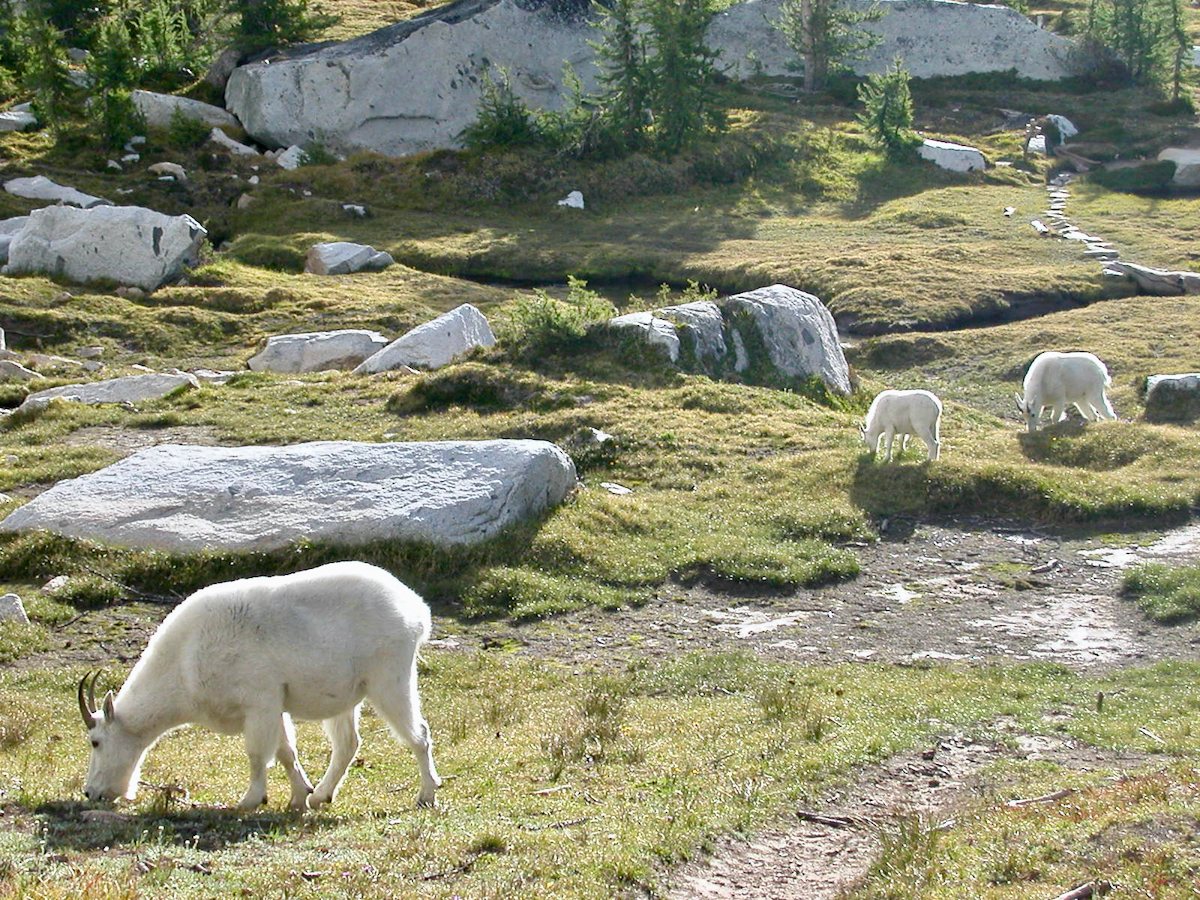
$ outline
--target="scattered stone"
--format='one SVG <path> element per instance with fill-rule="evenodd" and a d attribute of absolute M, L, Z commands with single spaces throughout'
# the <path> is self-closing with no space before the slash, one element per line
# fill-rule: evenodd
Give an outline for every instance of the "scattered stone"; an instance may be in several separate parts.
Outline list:
<path fill-rule="evenodd" d="M 64 588 L 69 583 L 69 576 L 65 575 L 59 575 L 51 578 L 46 582 L 42 586 L 39 590 L 43 593 L 52 594 Z"/>
<path fill-rule="evenodd" d="M 315 442 L 284 446 L 217 447 L 166 445 L 145 449 L 97 472 L 58 483 L 0 521 L 0 532 L 43 530 L 74 537 L 171 552 L 247 549 L 273 550 L 301 540 L 351 545 L 372 541 L 415 541 L 448 548 L 482 542 L 562 501 L 577 483 L 571 458 L 555 445 L 533 439 L 402 443 Z"/>
<path fill-rule="evenodd" d="M 1174 296 L 1200 293 L 1200 273 L 1162 270 L 1126 262 L 1113 261 L 1106 264 L 1105 273 L 1111 276 L 1127 277 L 1135 283 L 1141 292 L 1154 296 Z"/>
<path fill-rule="evenodd" d="M 366 218 L 369 214 L 367 208 L 364 206 L 356 204 L 343 204 L 342 209 L 348 214 L 357 218 Z"/>
<path fill-rule="evenodd" d="M 1035 219 L 1030 221 L 1030 225 L 1041 235 L 1049 235 L 1050 229 L 1044 223 L 1037 219 Z"/>
<path fill-rule="evenodd" d="M 77 360 L 61 356 L 38 353 L 33 353 L 28 356 L 29 364 L 38 369 L 77 369 L 81 367 L 81 363 Z"/>
<path fill-rule="evenodd" d="M 144 300 L 146 296 L 146 292 L 140 288 L 135 286 L 124 285 L 116 288 L 115 293 L 119 296 L 129 300 L 136 301 Z"/>
<path fill-rule="evenodd" d="M 44 376 L 11 359 L 0 359 L 0 381 L 24 381 L 44 379 Z"/>
<path fill-rule="evenodd" d="M 258 202 L 257 198 L 249 193 L 243 192 L 237 199 L 235 205 L 237 209 L 242 210 L 250 208 Z"/>
<path fill-rule="evenodd" d="M 105 280 L 138 287 L 151 291 L 181 274 L 182 269 L 197 262 L 199 249 L 206 235 L 205 229 L 189 215 L 169 216 L 145 208 L 102 206 L 85 209 L 57 205 L 32 211 L 28 224 L 10 242 L 8 263 L 3 270 L 4 274 L 45 274 L 82 283 Z"/>
<path fill-rule="evenodd" d="M 104 363 L 96 360 L 87 360 L 82 363 L 82 367 L 88 372 L 93 374 L 98 372 L 105 368 Z"/>
<path fill-rule="evenodd" d="M 292 145 L 277 153 L 274 157 L 276 164 L 287 170 L 294 170 L 302 165 L 302 161 L 304 157 L 304 152 L 303 148 L 297 145 Z"/>
<path fill-rule="evenodd" d="M 169 162 L 158 162 L 148 166 L 148 170 L 154 173 L 168 176 L 173 178 L 180 183 L 185 183 L 188 181 L 186 173 L 183 167 L 177 163 Z"/>
<path fill-rule="evenodd" d="M 408 332 L 371 356 L 353 370 L 355 374 L 370 374 L 406 366 L 427 370 L 438 369 L 477 347 L 490 347 L 496 342 L 487 319 L 472 304 L 463 304 L 449 312 Z"/>
<path fill-rule="evenodd" d="M 395 262 L 387 251 L 379 251 L 370 246 L 348 242 L 328 242 L 313 245 L 307 253 L 304 272 L 318 275 L 333 275 L 348 274 L 360 271 L 378 271 L 386 268 Z"/>
<path fill-rule="evenodd" d="M 565 206 L 570 208 L 583 209 L 585 208 L 583 193 L 577 190 L 571 190 L 566 197 L 557 202 L 557 206 Z"/>
<path fill-rule="evenodd" d="M 84 193 L 73 188 L 57 184 L 47 177 L 39 175 L 38 176 L 14 178 L 4 182 L 4 188 L 9 194 L 27 199 L 42 200 L 50 202 L 60 202 L 87 209 L 103 205 L 111 205 L 111 201 Z"/>
<path fill-rule="evenodd" d="M 19 408 L 23 410 L 43 408 L 55 399 L 78 402 L 90 405 L 109 403 L 131 403 L 163 397 L 179 389 L 199 386 L 198 380 L 189 374 L 148 373 L 81 384 L 68 385 L 51 388 L 28 395 Z"/>
<path fill-rule="evenodd" d="M 778 284 L 728 297 L 719 304 L 744 347 L 747 336 L 740 332 L 751 327 L 755 328 L 757 340 L 766 351 L 769 363 L 785 378 L 803 378 L 816 375 L 835 393 L 847 395 L 851 392 L 848 364 L 843 353 L 832 314 L 817 297 L 786 285 Z M 738 370 L 744 371 L 750 367 L 748 362 Z"/>
<path fill-rule="evenodd" d="M 16 621 L 23 624 L 29 624 L 29 619 L 19 596 L 14 593 L 5 593 L 0 598 L 0 621 Z"/>
<path fill-rule="evenodd" d="M 1146 379 L 1145 388 L 1146 398 L 1145 403 L 1147 420 L 1159 422 L 1190 422 L 1200 418 L 1200 373 L 1187 373 L 1185 374 L 1151 375 Z"/>
<path fill-rule="evenodd" d="M 35 128 L 39 124 L 36 116 L 31 112 L 27 110 L 10 109 L 0 113 L 0 133 L 19 131 Z"/>
<path fill-rule="evenodd" d="M 260 177 L 257 175 L 251 175 L 247 180 L 248 184 L 252 185 L 252 186 L 260 184 Z"/>
<path fill-rule="evenodd" d="M 237 118 L 222 108 L 188 98 L 135 89 L 132 93 L 132 100 L 148 126 L 161 129 L 169 128 L 176 116 L 211 127 L 241 128 Z"/>
<path fill-rule="evenodd" d="M 250 156 L 260 156 L 259 151 L 228 136 L 222 129 L 214 127 L 210 133 L 209 140 L 214 142 L 227 149 L 235 155 Z"/>
<path fill-rule="evenodd" d="M 213 370 L 205 368 L 199 368 L 190 373 L 201 383 L 222 384 L 238 373 L 231 371 Z"/>
<path fill-rule="evenodd" d="M 106 164 L 107 168 L 117 171 L 123 171 L 124 167 L 117 160 L 111 159 L 107 159 Z"/>
<path fill-rule="evenodd" d="M 976 148 L 949 142 L 930 139 L 925 139 L 917 150 L 919 157 L 930 161 L 944 169 L 958 172 L 981 171 L 986 168 L 986 160 L 981 151 Z"/>
<path fill-rule="evenodd" d="M 377 332 L 359 329 L 280 335 L 269 338 L 263 350 L 248 360 L 250 370 L 294 373 L 353 368 L 388 345 L 388 339 Z"/>
<path fill-rule="evenodd" d="M 77 349 L 76 355 L 83 359 L 93 359 L 103 355 L 105 348 L 101 345 L 91 345 Z"/>
<path fill-rule="evenodd" d="M 127 163 L 131 164 L 139 162 L 142 156 L 138 153 L 130 152 L 121 157 L 121 161 Z"/>
<path fill-rule="evenodd" d="M 606 326 L 617 331 L 632 330 L 652 346 L 663 347 L 672 363 L 677 362 L 680 354 L 680 343 L 675 327 L 670 321 L 656 316 L 650 312 L 635 312 L 609 319 Z"/>
<path fill-rule="evenodd" d="M 1045 118 L 1051 122 L 1059 131 L 1062 140 L 1065 141 L 1079 134 L 1078 128 L 1068 119 L 1064 116 L 1057 114 L 1048 114 Z"/>

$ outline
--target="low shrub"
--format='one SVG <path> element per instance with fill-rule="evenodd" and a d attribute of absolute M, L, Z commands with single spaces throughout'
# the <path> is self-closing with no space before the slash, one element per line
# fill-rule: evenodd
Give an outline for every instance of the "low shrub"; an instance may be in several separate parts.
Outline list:
<path fill-rule="evenodd" d="M 1161 563 L 1148 563 L 1133 567 L 1125 575 L 1122 587 L 1124 595 L 1135 602 L 1144 613 L 1156 621 L 1171 624 L 1190 621 L 1200 616 L 1200 565 L 1172 566 Z"/>

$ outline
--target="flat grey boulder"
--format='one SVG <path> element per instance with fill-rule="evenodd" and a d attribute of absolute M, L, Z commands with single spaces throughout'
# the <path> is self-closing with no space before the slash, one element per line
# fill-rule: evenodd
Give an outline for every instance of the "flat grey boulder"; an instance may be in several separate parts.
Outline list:
<path fill-rule="evenodd" d="M 680 341 L 674 325 L 669 321 L 650 312 L 635 312 L 609 319 L 607 324 L 610 329 L 621 331 L 631 331 L 651 345 L 663 348 L 672 362 L 678 361 L 680 353 Z"/>
<path fill-rule="evenodd" d="M 0 112 L 0 132 L 7 132 L 20 131 L 36 127 L 39 121 L 32 112 L 26 109 L 14 109 Z"/>
<path fill-rule="evenodd" d="M 397 156 L 461 145 L 460 134 L 476 118 L 485 72 L 495 80 L 499 69 L 507 71 L 514 94 L 534 109 L 561 111 L 571 93 L 562 73 L 567 65 L 579 76 L 584 92 L 595 91 L 598 71 L 593 44 L 600 36 L 588 17 L 589 3 L 576 0 L 457 0 L 412 18 L 343 43 L 325 44 L 287 52 L 234 69 L 226 86 L 226 106 L 258 142 L 276 148 L 318 141 L 338 152 L 366 149 Z M 1066 77 L 1070 41 L 1046 31 L 1009 7 L 931 0 L 882 0 L 883 19 L 863 26 L 882 38 L 863 59 L 851 61 L 858 75 L 882 72 L 898 54 L 913 76 L 924 77 L 1015 69 L 1024 78 L 1053 80 Z M 795 55 L 772 23 L 780 18 L 780 0 L 747 0 L 713 17 L 707 42 L 718 54 L 717 67 L 736 79 L 765 74 L 792 78 Z"/>
<path fill-rule="evenodd" d="M 976 148 L 955 143 L 931 139 L 925 139 L 917 149 L 918 156 L 946 170 L 959 172 L 980 171 L 986 169 L 986 160 L 981 151 Z"/>
<path fill-rule="evenodd" d="M 443 548 L 477 544 L 560 503 L 577 483 L 571 458 L 553 444 L 532 439 L 401 443 L 315 442 L 282 447 L 251 446 L 231 448 L 167 444 L 145 449 L 92 474 L 61 482 L 0 521 L 0 532 L 44 530 L 72 537 L 172 552 L 211 550 L 274 550 L 302 540 L 352 545 L 381 540 L 426 542 Z"/>
<path fill-rule="evenodd" d="M 349 274 L 360 271 L 378 271 L 386 268 L 394 263 L 394 259 L 385 251 L 379 251 L 370 246 L 349 242 L 327 242 L 313 245 L 307 253 L 304 271 L 311 274 L 324 275 Z"/>
<path fill-rule="evenodd" d="M 83 209 L 66 206 L 55 206 L 34 210 L 24 228 L 12 238 L 4 274 L 45 274 L 81 283 L 105 280 L 151 291 L 180 275 L 184 267 L 195 263 L 207 231 L 189 215 L 169 216 L 146 208 L 107 206 Z"/>
<path fill-rule="evenodd" d="M 237 118 L 222 108 L 206 103 L 188 98 L 142 90 L 134 90 L 131 95 L 133 103 L 148 125 L 162 129 L 169 128 L 176 114 L 186 120 L 195 122 L 211 127 L 241 128 Z"/>
<path fill-rule="evenodd" d="M 1146 381 L 1146 397 L 1145 402 L 1146 418 L 1152 421 L 1188 422 L 1200 418 L 1200 373 L 1186 373 L 1184 374 L 1163 374 L 1149 376 Z"/>
<path fill-rule="evenodd" d="M 353 370 L 355 374 L 369 374 L 405 367 L 430 370 L 441 368 L 476 347 L 489 347 L 495 344 L 495 338 L 487 320 L 477 308 L 470 304 L 463 304 L 453 310 L 408 332 L 371 356 Z"/>
<path fill-rule="evenodd" d="M 87 383 L 60 386 L 29 394 L 18 409 L 26 410 L 46 406 L 51 400 L 59 399 L 93 405 L 108 403 L 133 403 L 162 397 L 182 388 L 199 387 L 199 381 L 188 373 L 148 373 Z"/>
<path fill-rule="evenodd" d="M 251 370 L 296 373 L 353 368 L 389 344 L 388 339 L 377 332 L 359 329 L 280 335 L 270 337 L 262 351 L 249 359 L 247 365 Z"/>
<path fill-rule="evenodd" d="M 24 624 L 29 624 L 29 619 L 19 595 L 12 593 L 6 593 L 0 597 L 0 621 L 15 621 Z"/>
<path fill-rule="evenodd" d="M 0 359 L 0 381 L 24 381 L 44 379 L 44 376 L 11 359 Z"/>
<path fill-rule="evenodd" d="M 817 297 L 786 285 L 777 284 L 725 298 L 720 305 L 743 346 L 761 345 L 769 364 L 786 378 L 820 377 L 833 392 L 844 395 L 851 393 L 848 365 L 841 347 L 833 315 Z M 755 362 L 749 354 L 738 370 L 747 372 Z"/>
<path fill-rule="evenodd" d="M 12 195 L 27 199 L 42 200 L 53 203 L 61 202 L 86 209 L 103 205 L 111 205 L 111 201 L 81 192 L 74 188 L 58 184 L 45 176 L 35 176 L 14 178 L 4 182 L 4 190 Z"/>
<path fill-rule="evenodd" d="M 1157 154 L 1157 161 L 1174 161 L 1176 168 L 1171 182 L 1176 186 L 1192 188 L 1200 186 L 1200 150 L 1189 148 L 1166 148 Z"/>

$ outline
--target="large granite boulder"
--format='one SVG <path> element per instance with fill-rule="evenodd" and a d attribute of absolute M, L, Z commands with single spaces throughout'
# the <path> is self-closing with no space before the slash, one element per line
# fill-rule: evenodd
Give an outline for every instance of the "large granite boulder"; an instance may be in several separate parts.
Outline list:
<path fill-rule="evenodd" d="M 1148 420 L 1159 422 L 1190 422 L 1200 418 L 1200 373 L 1151 375 L 1147 378 L 1145 386 L 1145 415 Z"/>
<path fill-rule="evenodd" d="M 1200 186 L 1200 150 L 1192 148 L 1167 148 L 1159 152 L 1156 157 L 1158 161 L 1169 161 L 1175 163 L 1175 171 L 1171 182 L 1178 187 L 1193 188 Z"/>
<path fill-rule="evenodd" d="M 187 373 L 148 373 L 86 383 L 65 385 L 35 392 L 26 396 L 19 409 L 26 410 L 46 406 L 51 400 L 58 399 L 93 405 L 109 403 L 134 403 L 163 397 L 177 390 L 198 387 L 199 383 L 195 377 Z"/>
<path fill-rule="evenodd" d="M 347 42 L 298 49 L 234 69 L 226 88 L 226 105 L 258 142 L 278 148 L 318 141 L 336 151 L 367 149 L 396 156 L 458 145 L 460 132 L 476 118 L 484 74 L 507 70 L 514 93 L 534 109 L 561 110 L 571 91 L 563 84 L 565 64 L 577 73 L 586 92 L 596 88 L 595 41 L 600 34 L 592 27 L 587 0 L 459 0 Z M 1069 41 L 1039 28 L 1012 8 L 936 0 L 881 0 L 883 19 L 865 26 L 881 36 L 881 42 L 853 66 L 859 74 L 882 72 L 897 54 L 915 77 L 1013 70 L 1024 77 L 1040 80 L 1066 78 Z M 771 23 L 779 18 L 780 0 L 746 0 L 715 16 L 707 38 L 719 55 L 717 66 L 735 78 L 764 74 L 793 77 L 794 53 Z"/>
<path fill-rule="evenodd" d="M 702 301 L 620 316 L 606 322 L 609 330 L 634 335 L 651 347 L 661 348 L 679 368 L 718 377 L 734 376 L 758 384 L 785 387 L 818 375 L 833 392 L 844 395 L 851 392 L 849 369 L 842 350 L 833 316 L 817 297 L 788 286 L 779 284 L 724 298 L 718 303 Z"/>
<path fill-rule="evenodd" d="M 206 235 L 205 229 L 189 215 L 169 216 L 146 208 L 102 206 L 84 210 L 67 206 L 56 206 L 33 210 L 25 226 L 11 240 L 4 275 L 45 274 L 81 283 L 107 281 L 151 291 L 181 274 L 183 267 L 197 263 L 199 249 Z"/>
<path fill-rule="evenodd" d="M 4 191 L 21 198 L 68 204 L 87 209 L 102 205 L 111 205 L 111 201 L 91 195 L 68 186 L 61 185 L 42 175 L 13 178 L 4 182 Z"/>
<path fill-rule="evenodd" d="M 487 320 L 477 308 L 470 304 L 463 304 L 449 312 L 408 332 L 371 356 L 354 369 L 354 374 L 369 374 L 405 367 L 433 370 L 443 367 L 476 347 L 489 347 L 495 344 L 495 338 Z"/>
<path fill-rule="evenodd" d="M 0 532 L 45 530 L 72 537 L 173 552 L 250 549 L 271 551 L 302 540 L 351 545 L 380 540 L 414 541 L 449 547 L 480 543 L 562 501 L 577 482 L 571 458 L 553 444 L 531 439 L 400 443 L 314 442 L 282 447 L 254 446 L 229 448 L 166 444 L 143 450 L 97 472 L 57 484 L 0 521 Z"/>
<path fill-rule="evenodd" d="M 304 271 L 311 274 L 324 275 L 349 274 L 360 271 L 380 271 L 394 264 L 394 258 L 385 251 L 380 251 L 370 246 L 351 242 L 324 242 L 313 245 L 307 253 Z"/>
<path fill-rule="evenodd" d="M 0 220 L 0 265 L 7 263 L 9 247 L 14 236 L 22 230 L 28 222 L 29 216 L 18 216 Z"/>
<path fill-rule="evenodd" d="M 250 370 L 296 373 L 353 368 L 389 344 L 388 339 L 377 332 L 361 329 L 346 329 L 333 331 L 280 335 L 270 337 L 262 350 L 247 361 Z"/>
<path fill-rule="evenodd" d="M 164 129 L 169 128 L 176 116 L 211 127 L 225 127 L 237 129 L 241 127 L 236 117 L 219 107 L 193 99 L 143 90 L 133 90 L 132 101 L 148 126 Z"/>

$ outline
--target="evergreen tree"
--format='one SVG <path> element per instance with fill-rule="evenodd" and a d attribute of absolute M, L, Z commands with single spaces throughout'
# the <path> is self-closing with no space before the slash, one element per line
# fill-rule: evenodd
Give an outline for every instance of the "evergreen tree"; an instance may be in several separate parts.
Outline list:
<path fill-rule="evenodd" d="M 890 159 L 902 161 L 912 156 L 919 139 L 912 128 L 914 117 L 909 74 L 903 67 L 901 58 L 897 57 L 883 74 L 870 76 L 859 88 L 858 95 L 864 108 L 858 117 L 859 122 Z"/>
<path fill-rule="evenodd" d="M 140 69 L 128 23 L 121 15 L 111 15 L 99 24 L 87 67 L 92 79 L 94 95 L 88 103 L 88 117 L 93 130 L 108 148 L 118 148 L 144 128 L 144 122 L 132 100 L 131 90 L 138 82 Z"/>
<path fill-rule="evenodd" d="M 1088 12 L 1087 33 L 1115 53 L 1128 69 L 1131 80 L 1145 84 L 1163 84 L 1172 79 L 1175 60 L 1181 59 L 1190 46 L 1178 0 L 1092 0 Z"/>
<path fill-rule="evenodd" d="M 49 20 L 31 7 L 20 20 L 18 30 L 19 40 L 24 52 L 20 68 L 22 84 L 33 96 L 34 104 L 42 120 L 55 129 L 61 129 L 70 115 L 75 110 L 78 90 L 71 78 L 69 66 L 61 32 L 51 24 Z"/>
<path fill-rule="evenodd" d="M 884 13 L 875 5 L 864 9 L 850 6 L 843 0 L 784 0 L 776 27 L 803 63 L 805 90 L 819 91 L 825 88 L 832 67 L 848 59 L 858 57 L 879 41 L 878 37 L 860 27 L 864 23 L 878 20 Z"/>
<path fill-rule="evenodd" d="M 611 8 L 595 4 L 601 15 L 598 25 L 605 37 L 591 44 L 596 51 L 601 91 L 596 100 L 605 124 L 611 131 L 617 143 L 625 149 L 636 149 L 643 143 L 649 116 L 649 90 L 646 66 L 646 50 L 638 26 L 639 17 L 636 0 L 614 0 Z"/>
<path fill-rule="evenodd" d="M 713 12 L 707 0 L 647 0 L 643 13 L 648 32 L 650 52 L 648 62 L 650 108 L 654 117 L 654 137 L 656 146 L 667 155 L 675 154 L 704 134 L 723 128 L 725 121 L 715 95 L 716 53 L 705 44 L 705 34 Z"/>
<path fill-rule="evenodd" d="M 310 11 L 307 0 L 229 0 L 229 9 L 236 17 L 234 36 L 235 43 L 247 52 L 309 41 L 323 30 L 337 23 L 340 18 L 320 10 Z"/>

